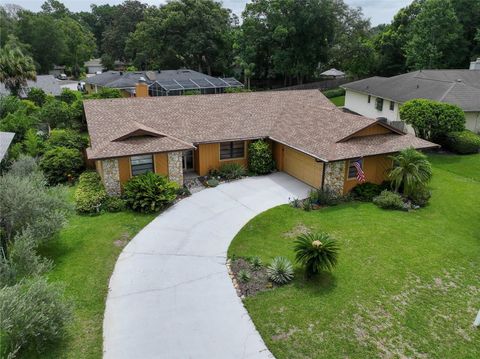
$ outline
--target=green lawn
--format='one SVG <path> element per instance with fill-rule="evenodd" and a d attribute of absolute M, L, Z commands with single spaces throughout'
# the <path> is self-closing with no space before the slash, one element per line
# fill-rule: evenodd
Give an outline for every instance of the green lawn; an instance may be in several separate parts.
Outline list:
<path fill-rule="evenodd" d="M 69 338 L 54 350 L 48 352 L 43 358 L 69 358 L 74 359 L 93 358 L 97 359 L 102 357 L 102 324 L 109 279 L 111 275 L 116 260 L 124 245 L 142 228 L 153 219 L 154 215 L 142 215 L 131 212 L 108 213 L 93 217 L 73 215 L 66 227 L 55 240 L 48 242 L 41 250 L 42 254 L 54 260 L 55 268 L 49 274 L 50 281 L 59 281 L 65 283 L 66 296 L 73 301 L 75 308 L 75 317 L 69 331 Z"/>
<path fill-rule="evenodd" d="M 344 106 L 345 104 L 345 96 L 337 96 L 339 97 L 335 97 L 328 99 L 332 102 L 338 107 Z"/>
<path fill-rule="evenodd" d="M 369 203 L 351 203 L 318 211 L 308 212 L 286 206 L 277 207 L 260 215 L 247 224 L 235 238 L 229 250 L 229 255 L 244 256 L 258 255 L 266 262 L 279 255 L 294 259 L 292 247 L 295 234 L 305 230 L 326 231 L 339 241 L 341 248 L 338 267 L 330 274 L 326 273 L 312 282 L 306 282 L 298 267 L 292 284 L 245 299 L 245 305 L 267 345 L 277 358 L 375 358 L 379 357 L 480 358 L 480 329 L 473 329 L 472 324 L 480 305 L 480 155 L 464 156 L 432 155 L 434 178 L 431 184 L 433 196 L 427 208 L 411 213 L 381 210 Z"/>

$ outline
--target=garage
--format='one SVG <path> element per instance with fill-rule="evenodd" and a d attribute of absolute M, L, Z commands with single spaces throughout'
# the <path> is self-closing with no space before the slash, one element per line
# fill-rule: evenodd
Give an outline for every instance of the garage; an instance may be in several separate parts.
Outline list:
<path fill-rule="evenodd" d="M 283 158 L 283 171 L 313 187 L 317 188 L 321 187 L 323 168 L 323 163 L 319 162 L 314 158 L 301 152 L 286 146 L 282 146 Z"/>

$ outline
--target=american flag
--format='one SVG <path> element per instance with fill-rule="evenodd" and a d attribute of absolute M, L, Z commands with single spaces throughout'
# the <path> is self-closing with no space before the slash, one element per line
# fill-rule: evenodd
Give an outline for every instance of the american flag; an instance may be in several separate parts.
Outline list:
<path fill-rule="evenodd" d="M 354 161 L 353 165 L 354 165 L 357 171 L 357 175 L 356 177 L 358 182 L 362 183 L 366 181 L 366 177 L 364 172 L 362 168 L 361 159 Z"/>

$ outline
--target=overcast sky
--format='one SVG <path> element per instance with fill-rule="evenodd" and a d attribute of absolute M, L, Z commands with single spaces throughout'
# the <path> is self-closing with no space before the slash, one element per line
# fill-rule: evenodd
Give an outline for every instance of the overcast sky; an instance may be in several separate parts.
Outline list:
<path fill-rule="evenodd" d="M 397 11 L 411 2 L 413 0 L 344 0 L 347 4 L 357 7 L 362 7 L 364 15 L 371 19 L 372 25 L 377 25 L 383 23 L 389 23 Z M 64 0 L 62 1 L 70 10 L 75 11 L 89 10 L 91 3 L 100 4 L 106 3 L 113 4 L 123 3 L 123 0 Z M 16 3 L 29 10 L 38 11 L 44 0 L 0 0 L 0 4 L 12 3 Z M 249 0 L 223 0 L 224 5 L 240 15 L 244 8 L 245 4 Z M 141 0 L 142 2 L 157 5 L 167 1 L 157 0 Z"/>

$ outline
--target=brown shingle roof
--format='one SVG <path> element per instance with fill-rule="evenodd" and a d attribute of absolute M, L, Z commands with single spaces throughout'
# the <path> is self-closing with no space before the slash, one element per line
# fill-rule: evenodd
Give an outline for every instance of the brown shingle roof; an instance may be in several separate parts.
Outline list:
<path fill-rule="evenodd" d="M 391 153 L 410 146 L 423 148 L 436 146 L 430 142 L 418 140 L 414 136 L 395 134 L 380 136 L 371 136 L 361 141 L 353 139 L 337 144 L 340 140 L 376 122 L 375 120 L 360 116 L 345 113 L 337 108 L 317 90 L 306 91 L 262 92 L 210 95 L 89 100 L 83 102 L 91 141 L 91 147 L 88 152 L 89 158 L 94 159 L 188 149 L 199 143 L 227 141 L 241 139 L 271 138 L 295 148 L 324 161 L 328 161 L 378 153 Z M 129 133 L 135 134 L 139 131 L 151 132 L 151 136 L 132 137 L 128 138 Z"/>

